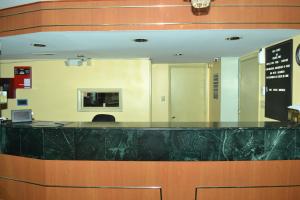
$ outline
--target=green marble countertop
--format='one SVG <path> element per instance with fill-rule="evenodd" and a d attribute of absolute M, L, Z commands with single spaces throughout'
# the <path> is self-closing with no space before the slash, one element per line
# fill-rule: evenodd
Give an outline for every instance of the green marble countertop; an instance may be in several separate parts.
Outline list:
<path fill-rule="evenodd" d="M 69 128 L 135 128 L 150 129 L 154 128 L 163 129 L 182 129 L 180 128 L 189 129 L 202 129 L 202 128 L 206 129 L 213 128 L 213 129 L 218 128 L 265 128 L 300 128 L 300 124 L 277 122 L 221 122 L 223 123 L 215 122 L 171 122 L 127 122 L 64 122 L 42 121 L 35 121 L 31 123 L 15 123 L 7 122 L 0 125 L 7 127 L 22 127 L 26 128 L 31 127 L 46 127 Z"/>
<path fill-rule="evenodd" d="M 5 123 L 0 125 L 0 153 L 18 156 L 49 160 L 85 160 L 118 161 L 214 161 L 271 160 L 300 160 L 300 126 L 296 124 L 273 122 L 259 123 L 255 122 L 245 123 L 146 123 L 118 122 L 114 123 L 100 122 L 47 122 L 37 121 L 32 123 Z"/>

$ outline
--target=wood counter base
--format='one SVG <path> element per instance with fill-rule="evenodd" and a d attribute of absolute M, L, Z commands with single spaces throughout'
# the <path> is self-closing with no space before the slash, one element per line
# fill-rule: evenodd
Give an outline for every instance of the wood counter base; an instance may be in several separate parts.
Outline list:
<path fill-rule="evenodd" d="M 130 161 L 49 161 L 4 155 L 0 155 L 0 176 L 51 186 L 162 186 L 163 200 L 193 200 L 196 186 L 244 186 L 267 185 L 300 185 L 300 161 L 258 161 L 186 162 L 152 162 Z M 61 200 L 59 199 L 68 200 L 115 200 L 119 199 L 132 200 L 160 200 L 160 195 L 159 190 L 128 189 L 108 189 L 64 188 L 46 187 L 8 180 L 0 179 L 0 199 L 7 200 Z M 217 199 L 228 200 L 235 200 L 239 199 L 248 200 L 270 199 L 275 200 L 295 200 L 300 198 L 300 187 L 295 187 L 291 188 L 219 189 L 199 190 L 198 199 L 205 200 L 213 200 Z"/>

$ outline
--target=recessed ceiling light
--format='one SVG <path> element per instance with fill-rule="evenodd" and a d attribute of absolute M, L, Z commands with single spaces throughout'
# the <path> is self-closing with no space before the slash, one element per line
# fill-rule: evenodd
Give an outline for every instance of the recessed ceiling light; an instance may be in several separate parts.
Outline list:
<path fill-rule="evenodd" d="M 77 54 L 77 57 L 79 58 L 83 58 L 86 57 L 82 54 Z"/>
<path fill-rule="evenodd" d="M 242 39 L 242 37 L 238 36 L 233 36 L 225 38 L 225 40 L 232 41 L 234 41 Z"/>
<path fill-rule="evenodd" d="M 138 38 L 133 40 L 135 42 L 141 43 L 148 42 L 148 39 L 142 38 Z"/>
<path fill-rule="evenodd" d="M 176 53 L 176 54 L 173 55 L 175 56 L 182 56 L 184 54 L 180 53 Z"/>
<path fill-rule="evenodd" d="M 36 55 L 45 56 L 49 56 L 56 55 L 56 53 L 48 52 L 42 53 L 44 52 L 39 52 L 37 53 L 32 53 L 32 55 Z"/>
<path fill-rule="evenodd" d="M 33 47 L 46 47 L 47 45 L 40 43 L 35 43 L 31 44 Z"/>

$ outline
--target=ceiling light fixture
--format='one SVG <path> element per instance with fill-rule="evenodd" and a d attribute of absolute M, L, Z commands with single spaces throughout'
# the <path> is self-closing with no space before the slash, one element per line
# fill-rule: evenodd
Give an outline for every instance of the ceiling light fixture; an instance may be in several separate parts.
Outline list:
<path fill-rule="evenodd" d="M 31 45 L 31 46 L 36 47 L 46 47 L 47 45 L 39 43 L 34 43 L 32 44 Z"/>
<path fill-rule="evenodd" d="M 69 58 L 65 61 L 65 65 L 68 66 L 82 66 L 83 62 L 84 61 L 79 58 Z"/>
<path fill-rule="evenodd" d="M 77 58 L 69 58 L 65 61 L 65 65 L 68 66 L 82 66 L 85 62 L 87 66 L 90 66 L 91 64 L 91 58 L 88 58 L 83 55 L 77 55 Z"/>
<path fill-rule="evenodd" d="M 211 0 L 191 0 L 191 3 L 194 8 L 199 9 L 206 8 L 210 6 L 210 4 Z"/>
<path fill-rule="evenodd" d="M 238 36 L 233 36 L 225 38 L 225 40 L 230 41 L 234 41 L 242 39 L 242 37 Z"/>
<path fill-rule="evenodd" d="M 142 38 L 136 38 L 138 39 L 134 39 L 133 41 L 139 43 L 143 43 L 148 42 L 148 39 Z"/>
<path fill-rule="evenodd" d="M 181 53 L 178 53 L 174 54 L 174 56 L 183 56 L 183 54 Z"/>

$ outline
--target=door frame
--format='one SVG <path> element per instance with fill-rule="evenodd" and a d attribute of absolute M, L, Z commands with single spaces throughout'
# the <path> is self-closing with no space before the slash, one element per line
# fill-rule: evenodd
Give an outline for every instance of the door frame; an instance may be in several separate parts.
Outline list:
<path fill-rule="evenodd" d="M 168 120 L 170 122 L 172 122 L 172 96 L 171 92 L 172 82 L 172 78 L 171 74 L 172 68 L 194 68 L 201 67 L 198 65 L 206 65 L 205 76 L 206 76 L 205 95 L 206 118 L 206 121 L 209 122 L 209 94 L 210 96 L 209 87 L 209 64 L 207 63 L 192 63 L 186 64 L 182 63 L 184 64 L 170 64 L 169 67 L 169 72 L 168 76 L 169 82 L 169 94 L 168 111 L 169 109 L 168 117 L 169 115 Z"/>
<path fill-rule="evenodd" d="M 253 59 L 257 59 L 258 61 L 258 51 L 256 51 L 240 57 L 239 62 L 239 81 L 238 100 L 238 120 L 240 123 L 241 113 L 241 92 L 240 94 L 241 86 L 241 64 L 243 61 L 247 61 Z M 259 87 L 257 88 L 260 96 L 260 86 L 261 85 L 260 80 L 260 71 L 259 66 L 260 68 L 259 62 L 257 66 L 258 69 L 259 81 L 258 85 Z M 258 100 L 258 114 L 257 118 L 259 122 L 260 120 L 260 109 L 261 103 L 259 98 Z"/>

